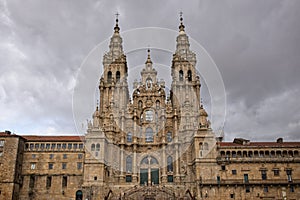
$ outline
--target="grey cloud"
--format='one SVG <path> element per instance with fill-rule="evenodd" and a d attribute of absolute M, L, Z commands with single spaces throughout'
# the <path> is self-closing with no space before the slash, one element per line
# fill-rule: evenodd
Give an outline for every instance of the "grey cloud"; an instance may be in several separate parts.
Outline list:
<path fill-rule="evenodd" d="M 183 10 L 186 29 L 190 36 L 205 47 L 219 67 L 225 84 L 227 96 L 227 117 L 225 129 L 226 139 L 231 140 L 235 137 L 244 137 L 256 140 L 273 140 L 281 135 L 290 140 L 300 139 L 299 130 L 300 109 L 298 105 L 300 82 L 299 76 L 300 72 L 300 32 L 298 24 L 300 3 L 296 0 L 253 0 L 235 1 L 231 0 L 219 1 L 204 0 L 183 2 L 179 1 L 140 1 L 136 0 L 124 1 L 94 1 L 64 0 L 23 2 L 16 0 L 3 1 L 1 3 L 0 28 L 0 108 L 1 112 L 0 123 L 0 130 L 11 129 L 19 133 L 67 133 L 71 134 L 75 132 L 72 116 L 72 89 L 75 83 L 76 75 L 80 65 L 89 52 L 95 45 L 111 36 L 114 24 L 114 15 L 116 11 L 120 12 L 120 25 L 122 31 L 138 27 L 153 26 L 178 29 L 178 12 Z M 154 52 L 152 59 L 162 63 L 172 63 L 165 58 Z M 207 91 L 203 91 L 202 95 L 209 110 L 209 101 Z M 146 53 L 139 62 L 144 63 Z"/>

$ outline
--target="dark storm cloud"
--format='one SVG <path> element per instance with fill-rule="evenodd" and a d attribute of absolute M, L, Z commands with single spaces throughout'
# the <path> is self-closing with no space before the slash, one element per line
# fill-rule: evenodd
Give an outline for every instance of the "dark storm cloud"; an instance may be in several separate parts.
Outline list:
<path fill-rule="evenodd" d="M 255 140 L 273 140 L 277 137 L 283 137 L 289 140 L 299 139 L 300 121 L 300 107 L 298 101 L 300 94 L 300 56 L 300 28 L 298 24 L 300 3 L 296 0 L 252 0 L 236 1 L 230 0 L 218 1 L 214 0 L 198 1 L 113 1 L 84 1 L 74 0 L 32 1 L 0 0 L 0 95 L 0 130 L 10 129 L 19 133 L 37 133 L 41 134 L 54 133 L 58 134 L 75 132 L 72 116 L 72 91 L 76 81 L 77 72 L 84 58 L 95 45 L 111 36 L 114 24 L 114 12 L 119 11 L 121 31 L 128 30 L 134 28 L 151 26 L 178 29 L 178 14 L 181 9 L 184 13 L 184 21 L 188 34 L 205 47 L 216 63 L 223 77 L 227 96 L 227 114 L 225 130 L 226 139 L 231 140 L 235 137 L 243 137 Z M 206 91 L 203 95 L 204 103 L 210 101 Z M 153 60 L 159 61 L 163 59 L 155 53 Z M 124 41 L 124 49 L 126 52 L 126 41 Z M 142 65 L 145 59 L 145 55 L 141 60 Z"/>

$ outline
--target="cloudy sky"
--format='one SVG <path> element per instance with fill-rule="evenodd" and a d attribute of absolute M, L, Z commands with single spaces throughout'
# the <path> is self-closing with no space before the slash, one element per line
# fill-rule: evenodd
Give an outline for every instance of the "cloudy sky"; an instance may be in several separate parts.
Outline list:
<path fill-rule="evenodd" d="M 108 0 L 104 1 L 88 0 L 29 0 L 25 2 L 20 0 L 0 0 L 0 131 L 7 130 L 21 134 L 76 134 L 72 111 L 72 95 L 80 65 L 84 59 L 95 46 L 112 35 L 115 13 L 119 11 L 121 31 L 144 27 L 159 27 L 177 30 L 178 26 L 178 13 L 183 10 L 186 29 L 189 36 L 201 44 L 214 60 L 223 78 L 227 98 L 226 111 L 227 115 L 224 128 L 226 141 L 230 141 L 235 137 L 242 137 L 258 141 L 274 140 L 280 136 L 287 140 L 300 140 L 300 28 L 299 24 L 300 16 L 300 0 L 221 0 L 197 0 L 193 1 L 159 0 L 146 1 L 134 0 L 122 1 Z"/>

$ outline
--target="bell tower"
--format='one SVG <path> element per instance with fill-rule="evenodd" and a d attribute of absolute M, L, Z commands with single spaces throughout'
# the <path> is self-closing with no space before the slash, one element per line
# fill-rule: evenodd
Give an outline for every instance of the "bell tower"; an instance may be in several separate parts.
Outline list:
<path fill-rule="evenodd" d="M 127 75 L 128 70 L 126 56 L 123 51 L 122 40 L 120 33 L 120 29 L 118 23 L 119 22 L 118 17 L 118 12 L 116 15 L 116 24 L 114 28 L 114 32 L 112 37 L 110 41 L 109 50 L 103 57 L 103 62 L 104 72 L 100 80 L 99 88 L 100 92 L 100 107 L 99 112 L 101 113 L 105 112 L 108 107 L 115 108 L 120 111 L 126 108 L 129 98 L 129 93 L 127 80 L 128 74 Z"/>

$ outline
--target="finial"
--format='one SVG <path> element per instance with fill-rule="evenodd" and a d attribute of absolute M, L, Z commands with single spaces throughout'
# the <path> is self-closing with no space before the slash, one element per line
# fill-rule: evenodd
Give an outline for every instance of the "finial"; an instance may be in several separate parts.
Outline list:
<path fill-rule="evenodd" d="M 148 51 L 147 49 L 148 54 L 146 63 L 145 64 L 149 63 L 153 64 L 152 63 L 150 55 L 150 49 L 148 45 Z"/>
<path fill-rule="evenodd" d="M 118 33 L 120 29 L 118 25 L 118 20 L 119 22 L 118 18 L 120 14 L 118 12 L 115 14 L 116 18 L 116 24 L 114 28 L 116 34 L 117 33 Z"/>
<path fill-rule="evenodd" d="M 183 22 L 183 13 L 181 10 L 179 14 L 180 14 L 180 23 L 179 30 L 184 32 L 185 25 L 184 27 Z"/>

